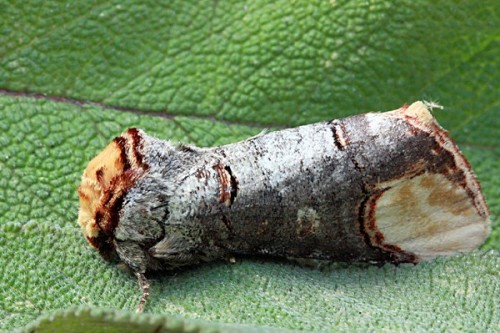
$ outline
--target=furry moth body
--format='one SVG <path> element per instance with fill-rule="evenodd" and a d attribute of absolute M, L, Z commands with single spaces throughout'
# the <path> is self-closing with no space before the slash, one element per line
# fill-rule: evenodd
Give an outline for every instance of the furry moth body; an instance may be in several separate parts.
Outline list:
<path fill-rule="evenodd" d="M 257 254 L 288 257 L 370 262 L 415 263 L 438 256 L 473 250 L 483 243 L 490 231 L 489 212 L 478 183 L 467 161 L 445 131 L 436 122 L 425 103 L 417 102 L 397 110 L 383 113 L 371 113 L 274 132 L 216 148 L 201 148 L 175 144 L 154 138 L 137 129 L 130 129 L 112 142 L 90 162 L 84 173 L 78 192 L 80 199 L 79 223 L 88 242 L 106 258 L 116 257 L 132 269 L 138 277 L 143 294 L 138 310 L 142 312 L 148 293 L 148 283 L 144 276 L 147 271 L 169 269 L 205 262 L 240 254 Z"/>

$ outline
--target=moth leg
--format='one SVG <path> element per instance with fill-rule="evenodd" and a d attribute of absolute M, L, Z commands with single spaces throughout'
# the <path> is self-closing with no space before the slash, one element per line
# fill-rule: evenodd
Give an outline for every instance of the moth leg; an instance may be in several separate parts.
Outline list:
<path fill-rule="evenodd" d="M 139 288 L 141 289 L 142 295 L 139 303 L 136 310 L 136 313 L 142 313 L 144 310 L 146 302 L 149 296 L 150 284 L 149 282 L 143 273 L 137 272 L 135 274 L 138 280 Z"/>

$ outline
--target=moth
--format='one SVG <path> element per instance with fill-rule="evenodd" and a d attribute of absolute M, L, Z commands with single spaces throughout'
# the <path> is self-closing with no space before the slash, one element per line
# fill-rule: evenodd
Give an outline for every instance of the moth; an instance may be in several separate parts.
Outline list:
<path fill-rule="evenodd" d="M 179 145 L 147 135 L 144 131 L 132 128 L 116 138 L 87 165 L 78 191 L 80 203 L 78 222 L 89 244 L 98 250 L 105 259 L 123 261 L 136 275 L 143 294 L 137 310 L 143 311 L 149 292 L 149 284 L 145 276 L 147 272 L 173 269 L 245 254 L 379 263 L 411 263 L 473 250 L 483 243 L 490 231 L 489 211 L 477 180 L 468 162 L 444 129 L 439 126 L 425 102 L 416 102 L 393 111 L 381 113 L 370 113 L 263 134 L 240 142 L 213 148 L 200 148 L 189 145 Z"/>

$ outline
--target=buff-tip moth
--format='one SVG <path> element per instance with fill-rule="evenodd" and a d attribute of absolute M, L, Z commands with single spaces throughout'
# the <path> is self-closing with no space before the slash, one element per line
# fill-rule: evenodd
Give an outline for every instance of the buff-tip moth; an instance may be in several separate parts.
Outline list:
<path fill-rule="evenodd" d="M 473 250 L 483 243 L 490 231 L 489 211 L 477 180 L 468 162 L 444 129 L 439 126 L 424 102 L 415 103 L 386 113 L 369 113 L 260 135 L 241 142 L 213 148 L 202 148 L 175 144 L 149 136 L 141 130 L 131 128 L 115 139 L 87 165 L 78 191 L 80 199 L 79 223 L 87 240 L 106 259 L 115 258 L 125 263 L 137 276 L 143 294 L 137 310 L 142 312 L 149 292 L 149 285 L 144 274 L 151 271 L 166 270 L 244 254 L 256 254 L 286 257 L 372 262 L 411 263 Z"/>

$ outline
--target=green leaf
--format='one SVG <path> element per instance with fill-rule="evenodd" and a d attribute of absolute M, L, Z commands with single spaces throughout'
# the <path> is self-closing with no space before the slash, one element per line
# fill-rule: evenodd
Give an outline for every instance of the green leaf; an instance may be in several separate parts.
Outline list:
<path fill-rule="evenodd" d="M 500 328 L 498 312 L 500 249 L 500 127 L 498 89 L 500 85 L 498 1 L 398 1 L 165 1 L 102 2 L 25 1 L 0 5 L 0 271 L 0 329 L 8 331 L 30 325 L 25 331 L 43 332 L 132 330 L 176 332 L 199 331 L 272 331 L 270 327 L 315 331 L 494 331 Z M 332 265 L 320 270 L 263 260 L 244 260 L 233 265 L 215 263 L 167 277 L 154 277 L 146 316 L 132 315 L 140 294 L 133 276 L 101 260 L 87 245 L 76 223 L 78 204 L 76 189 L 85 164 L 114 137 L 133 125 L 165 139 L 206 146 L 228 143 L 252 136 L 267 128 L 281 128 L 375 110 L 389 110 L 418 99 L 436 100 L 448 108 L 434 113 L 442 125 L 449 130 L 476 171 L 492 213 L 493 232 L 482 251 L 414 266 L 378 267 Z"/>

